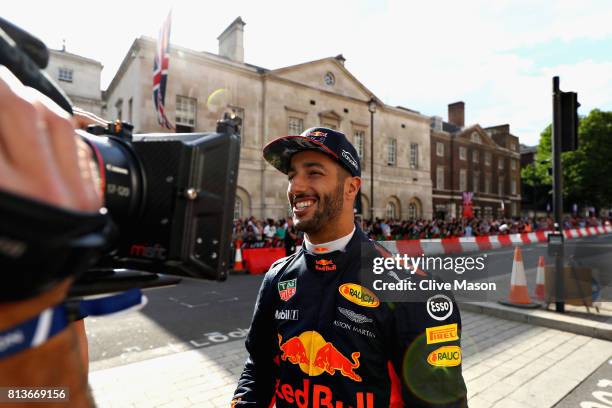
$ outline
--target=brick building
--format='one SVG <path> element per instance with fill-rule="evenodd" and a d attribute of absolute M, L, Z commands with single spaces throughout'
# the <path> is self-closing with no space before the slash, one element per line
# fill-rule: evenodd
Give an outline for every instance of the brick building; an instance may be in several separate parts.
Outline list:
<path fill-rule="evenodd" d="M 509 124 L 484 128 L 478 124 L 465 126 L 465 105 L 462 101 L 448 105 L 448 122 L 444 122 L 440 117 L 433 117 L 431 127 L 431 150 L 432 201 L 435 218 L 447 218 L 460 217 L 462 213 L 463 192 L 474 192 L 473 207 L 475 215 L 487 217 L 516 216 L 520 214 L 521 195 L 520 190 L 520 158 L 518 137 L 511 134 Z"/>

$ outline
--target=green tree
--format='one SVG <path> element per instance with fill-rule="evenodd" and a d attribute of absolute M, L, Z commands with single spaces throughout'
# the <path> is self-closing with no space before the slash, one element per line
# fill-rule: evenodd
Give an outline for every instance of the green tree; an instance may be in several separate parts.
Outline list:
<path fill-rule="evenodd" d="M 576 203 L 598 207 L 609 207 L 612 203 L 612 112 L 606 112 L 595 109 L 588 116 L 581 118 L 579 129 L 579 147 L 576 151 L 563 153 L 562 157 L 564 196 L 566 203 Z M 551 141 L 552 129 L 550 125 L 541 134 L 540 141 L 536 153 L 534 166 L 528 166 L 522 170 L 521 175 L 525 183 L 533 187 L 552 186 L 552 178 L 549 174 L 549 170 L 552 166 L 552 146 Z"/>
<path fill-rule="evenodd" d="M 581 202 L 588 205 L 592 205 L 599 208 L 604 207 L 610 207 L 612 201 L 612 112 L 606 112 L 595 109 L 586 117 L 581 120 L 579 130 L 579 149 L 575 152 L 568 153 L 568 171 L 564 175 L 568 181 L 567 192 Z"/>

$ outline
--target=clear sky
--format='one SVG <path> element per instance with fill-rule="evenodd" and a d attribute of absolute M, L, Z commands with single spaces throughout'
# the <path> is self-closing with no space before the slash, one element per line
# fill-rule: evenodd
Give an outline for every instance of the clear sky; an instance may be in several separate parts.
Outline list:
<path fill-rule="evenodd" d="M 64 38 L 68 51 L 101 61 L 103 65 L 102 86 L 107 87 L 134 38 L 144 35 L 154 37 L 169 9 L 173 10 L 171 43 L 194 49 L 218 53 L 217 36 L 239 15 L 245 22 L 245 62 L 272 69 L 341 54 L 346 58 L 346 67 L 367 87 L 387 104 L 404 106 L 428 115 L 447 116 L 447 104 L 462 99 L 466 104 L 466 124 L 479 123 L 485 127 L 509 122 L 512 131 L 524 144 L 536 144 L 541 131 L 551 120 L 552 75 L 561 76 L 561 89 L 578 91 L 582 115 L 594 108 L 612 110 L 612 1 L 495 0 L 433 1 L 332 1 L 182 1 L 64 1 L 58 2 L 21 0 L 3 3 L 2 16 L 35 34 L 53 48 L 60 49 Z"/>

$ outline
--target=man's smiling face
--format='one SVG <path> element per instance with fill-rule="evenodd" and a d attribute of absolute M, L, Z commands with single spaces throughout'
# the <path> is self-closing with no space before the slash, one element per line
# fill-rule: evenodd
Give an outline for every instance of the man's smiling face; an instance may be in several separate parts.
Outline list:
<path fill-rule="evenodd" d="M 310 150 L 297 153 L 291 158 L 291 164 L 288 174 L 289 185 L 287 194 L 293 215 L 293 220 L 296 228 L 307 233 L 315 233 L 324 228 L 333 227 L 343 209 L 344 181 L 350 174 L 328 156 L 319 152 Z"/>

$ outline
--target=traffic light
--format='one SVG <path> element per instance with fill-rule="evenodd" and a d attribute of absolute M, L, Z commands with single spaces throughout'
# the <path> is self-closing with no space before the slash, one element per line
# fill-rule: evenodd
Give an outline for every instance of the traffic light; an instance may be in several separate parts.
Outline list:
<path fill-rule="evenodd" d="M 577 92 L 561 92 L 561 152 L 575 151 L 578 147 L 578 126 L 579 124 L 578 109 L 580 105 L 577 99 Z"/>

